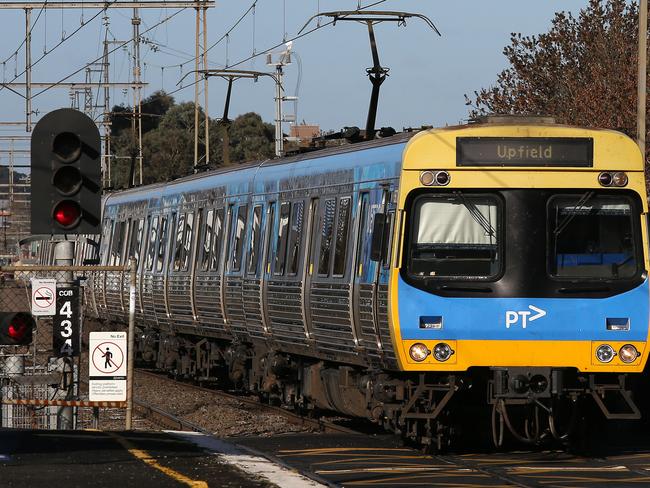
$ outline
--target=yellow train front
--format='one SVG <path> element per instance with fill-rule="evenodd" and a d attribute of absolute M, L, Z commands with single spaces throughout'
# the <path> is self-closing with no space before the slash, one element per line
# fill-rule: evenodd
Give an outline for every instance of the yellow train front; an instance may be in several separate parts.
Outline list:
<path fill-rule="evenodd" d="M 493 434 L 497 445 L 504 438 L 498 427 L 505 424 L 518 439 L 536 443 L 545 432 L 564 439 L 558 427 L 560 412 L 579 404 L 579 398 L 591 399 L 608 419 L 640 418 L 628 386 L 629 373 L 641 373 L 646 363 L 649 315 L 647 208 L 643 158 L 636 144 L 624 134 L 608 130 L 592 130 L 556 125 L 547 120 L 491 117 L 478 124 L 423 132 L 414 137 L 405 148 L 400 185 L 397 223 L 392 241 L 394 266 L 390 278 L 390 306 L 391 328 L 401 370 L 411 372 L 451 372 L 455 378 L 486 378 L 488 402 L 493 405 Z M 511 412 L 524 417 L 524 425 L 541 414 L 548 420 L 534 428 L 518 428 Z"/>

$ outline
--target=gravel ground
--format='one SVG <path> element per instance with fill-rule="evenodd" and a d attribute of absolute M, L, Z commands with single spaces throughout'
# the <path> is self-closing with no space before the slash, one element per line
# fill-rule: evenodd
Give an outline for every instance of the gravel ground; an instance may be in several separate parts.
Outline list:
<path fill-rule="evenodd" d="M 165 380 L 142 374 L 136 373 L 134 387 L 135 392 L 134 397 L 198 425 L 220 437 L 255 436 L 271 436 L 293 432 L 305 432 L 306 428 L 290 423 L 285 417 L 264 410 L 263 406 L 250 405 L 235 399 L 224 398 L 215 393 L 194 390 L 182 384 L 172 384 Z"/>

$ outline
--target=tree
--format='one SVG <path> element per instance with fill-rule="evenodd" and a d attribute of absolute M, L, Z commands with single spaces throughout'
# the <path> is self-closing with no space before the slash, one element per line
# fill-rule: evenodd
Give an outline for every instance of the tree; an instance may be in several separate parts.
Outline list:
<path fill-rule="evenodd" d="M 158 127 L 161 118 L 175 103 L 174 98 L 163 90 L 158 90 L 142 101 L 142 130 L 143 134 Z M 125 130 L 131 128 L 132 111 L 132 107 L 128 106 L 119 105 L 113 107 L 111 118 L 111 134 L 114 138 L 119 135 Z"/>
<path fill-rule="evenodd" d="M 466 96 L 467 103 L 470 107 L 470 118 L 488 113 L 552 115 L 560 123 L 618 129 L 635 138 L 636 131 L 638 8 L 634 2 L 629 3 L 624 0 L 590 0 L 588 6 L 575 17 L 570 13 L 561 12 L 556 14 L 547 33 L 534 36 L 511 35 L 511 44 L 502 51 L 511 65 L 499 74 L 495 86 L 475 92 L 473 100 Z"/>
<path fill-rule="evenodd" d="M 251 112 L 239 116 L 233 121 L 230 127 L 231 159 L 234 162 L 243 162 L 269 158 L 274 156 L 274 144 L 275 134 L 273 125 L 264 122 L 258 114 Z"/>
<path fill-rule="evenodd" d="M 194 164 L 194 104 L 190 102 L 175 104 L 169 96 L 170 103 L 154 127 L 145 132 L 143 126 L 143 183 L 147 184 L 162 181 L 166 181 L 192 173 Z M 236 118 L 230 125 L 231 162 L 236 163 L 273 157 L 274 127 L 270 124 L 264 123 L 259 115 L 254 113 L 247 113 Z M 111 170 L 111 180 L 115 188 L 128 187 L 131 166 L 137 153 L 137 146 L 130 130 L 123 129 L 114 137 L 112 146 L 114 159 Z M 222 152 L 223 136 L 222 127 L 216 121 L 209 119 L 210 129 L 210 168 L 219 167 L 222 163 Z M 204 128 L 205 120 L 204 111 L 199 109 L 199 156 L 203 155 L 205 151 Z"/>

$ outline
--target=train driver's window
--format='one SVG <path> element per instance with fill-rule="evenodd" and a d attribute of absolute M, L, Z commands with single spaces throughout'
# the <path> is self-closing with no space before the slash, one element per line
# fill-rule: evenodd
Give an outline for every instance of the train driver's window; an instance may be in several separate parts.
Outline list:
<path fill-rule="evenodd" d="M 336 211 L 336 198 L 324 200 L 324 212 L 322 220 L 318 274 L 321 276 L 329 276 L 330 267 L 331 253 L 334 222 Z"/>
<path fill-rule="evenodd" d="M 249 250 L 248 268 L 247 271 L 250 274 L 255 274 L 257 271 L 257 266 L 258 260 L 261 235 L 261 227 L 262 205 L 254 206 L 252 218 L 252 229 Z"/>
<path fill-rule="evenodd" d="M 594 195 L 586 201 L 583 195 L 563 195 L 551 198 L 548 207 L 549 214 L 550 268 L 551 274 L 560 278 L 609 279 L 631 278 L 638 274 L 639 268 L 638 250 L 640 240 L 635 223 L 640 213 L 628 196 Z"/>
<path fill-rule="evenodd" d="M 183 257 L 183 249 L 184 235 L 186 214 L 182 213 L 179 216 L 178 223 L 176 231 L 176 237 L 175 241 L 174 252 L 173 267 L 174 271 L 179 271 L 181 268 Z"/>
<path fill-rule="evenodd" d="M 163 268 L 166 246 L 168 239 L 167 233 L 168 231 L 168 217 L 161 217 L 160 226 L 159 237 L 157 257 L 156 266 L 156 271 L 161 272 Z"/>
<path fill-rule="evenodd" d="M 337 223 L 334 253 L 333 276 L 339 277 L 344 276 L 346 268 L 346 262 L 348 243 L 349 223 L 350 217 L 351 197 L 344 197 L 339 200 L 338 216 Z"/>
<path fill-rule="evenodd" d="M 218 270 L 221 257 L 221 246 L 223 233 L 224 217 L 224 208 L 216 209 L 213 227 L 213 234 L 211 254 L 210 265 L 210 270 Z"/>
<path fill-rule="evenodd" d="M 280 276 L 284 275 L 286 259 L 289 224 L 291 204 L 288 202 L 283 202 L 281 205 L 280 210 L 278 230 L 276 245 L 276 251 L 274 267 L 274 274 Z"/>
<path fill-rule="evenodd" d="M 201 260 L 201 271 L 207 271 L 209 266 L 210 260 L 210 252 L 212 247 L 213 231 L 214 209 L 209 209 L 203 227 L 204 232 L 203 233 L 202 249 Z"/>
<path fill-rule="evenodd" d="M 192 243 L 194 220 L 195 216 L 193 212 L 189 212 L 186 217 L 182 257 L 182 271 L 187 271 L 189 268 L 189 263 L 191 255 L 191 251 Z"/>
<path fill-rule="evenodd" d="M 288 262 L 287 271 L 289 276 L 296 276 L 298 272 L 301 245 L 304 214 L 304 202 L 300 201 L 293 204 L 290 230 L 289 235 L 287 261 Z"/>
<path fill-rule="evenodd" d="M 408 270 L 411 276 L 416 277 L 436 278 L 465 277 L 490 279 L 498 275 L 502 259 L 500 249 L 500 228 L 499 223 L 501 208 L 496 196 L 458 193 L 451 195 L 423 196 L 417 199 L 414 204 L 414 221 L 412 225 L 408 261 Z"/>
<path fill-rule="evenodd" d="M 247 215 L 247 205 L 240 205 L 238 208 L 234 231 L 233 254 L 231 269 L 233 271 L 240 271 L 243 251 L 243 247 L 246 227 Z"/>
<path fill-rule="evenodd" d="M 153 267 L 154 259 L 156 251 L 156 244 L 158 231 L 159 217 L 155 216 L 153 220 L 149 234 L 148 252 L 147 254 L 146 261 L 145 270 L 152 271 Z"/>

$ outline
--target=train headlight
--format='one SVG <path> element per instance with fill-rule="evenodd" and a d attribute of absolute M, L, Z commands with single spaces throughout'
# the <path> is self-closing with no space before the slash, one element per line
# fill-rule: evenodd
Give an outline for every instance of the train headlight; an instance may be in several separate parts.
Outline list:
<path fill-rule="evenodd" d="M 428 186 L 434 185 L 433 184 L 435 180 L 435 176 L 433 172 L 431 171 L 423 171 L 420 175 L 420 181 L 423 185 Z"/>
<path fill-rule="evenodd" d="M 409 354 L 412 359 L 417 362 L 422 362 L 427 358 L 430 353 L 428 349 L 425 344 L 420 343 L 416 343 L 411 346 L 409 350 Z"/>
<path fill-rule="evenodd" d="M 603 172 L 599 174 L 598 179 L 601 186 L 610 187 L 610 186 L 619 187 L 623 187 L 627 185 L 629 180 L 627 174 L 624 172 L 618 171 L 620 172 Z"/>
<path fill-rule="evenodd" d="M 435 359 L 441 362 L 447 361 L 454 353 L 452 349 L 448 344 L 444 343 L 437 343 L 433 350 L 433 355 Z"/>
<path fill-rule="evenodd" d="M 612 181 L 614 186 L 621 187 L 626 186 L 628 182 L 628 177 L 626 173 L 624 172 L 617 172 L 613 174 Z"/>
<path fill-rule="evenodd" d="M 626 344 L 620 348 L 619 353 L 619 359 L 625 363 L 632 363 L 637 359 L 640 354 L 634 345 L 630 344 Z"/>
<path fill-rule="evenodd" d="M 607 344 L 603 344 L 598 347 L 596 351 L 596 356 L 599 361 L 603 363 L 607 363 L 611 362 L 616 354 L 614 350 L 611 346 Z"/>

